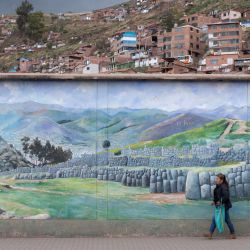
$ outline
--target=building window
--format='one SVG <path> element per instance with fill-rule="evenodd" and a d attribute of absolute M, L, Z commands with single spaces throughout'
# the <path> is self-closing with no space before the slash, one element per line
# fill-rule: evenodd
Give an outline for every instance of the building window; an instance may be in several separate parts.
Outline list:
<path fill-rule="evenodd" d="M 212 65 L 217 65 L 219 61 L 218 59 L 211 59 L 210 62 Z"/>
<path fill-rule="evenodd" d="M 199 45 L 196 45 L 196 49 L 199 49 L 200 48 Z"/>
<path fill-rule="evenodd" d="M 163 42 L 167 42 L 171 41 L 171 37 L 164 37 L 163 40 Z"/>
<path fill-rule="evenodd" d="M 164 45 L 163 49 L 166 50 L 167 50 L 171 49 L 171 45 Z"/>
<path fill-rule="evenodd" d="M 225 47 L 220 50 L 223 52 L 235 52 L 239 50 L 239 47 L 237 46 L 235 47 Z"/>
<path fill-rule="evenodd" d="M 175 29 L 176 32 L 180 32 L 184 29 L 182 27 L 178 27 L 176 28 Z"/>
<path fill-rule="evenodd" d="M 176 37 L 175 35 L 175 40 L 183 40 L 184 39 L 184 35 L 177 35 Z"/>
<path fill-rule="evenodd" d="M 180 49 L 182 49 L 184 46 L 184 44 L 180 43 L 178 44 L 176 44 L 175 48 Z"/>
<path fill-rule="evenodd" d="M 235 23 L 230 23 L 232 24 L 226 24 L 221 26 L 222 29 L 227 29 L 234 28 L 238 28 L 239 26 L 239 25 Z"/>

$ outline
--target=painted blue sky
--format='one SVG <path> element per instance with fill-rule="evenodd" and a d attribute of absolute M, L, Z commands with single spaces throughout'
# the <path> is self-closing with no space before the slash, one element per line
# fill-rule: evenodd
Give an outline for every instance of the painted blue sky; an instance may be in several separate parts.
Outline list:
<path fill-rule="evenodd" d="M 247 84 L 243 83 L 186 83 L 140 82 L 111 82 L 108 84 L 104 82 L 98 84 L 94 82 L 85 83 L 77 82 L 3 82 L 0 85 L 0 103 L 19 103 L 29 101 L 33 101 L 46 104 L 58 104 L 66 107 L 79 108 L 117 108 L 121 107 L 136 108 L 155 108 L 170 111 L 181 109 L 184 110 L 195 108 L 208 109 L 213 109 L 222 105 L 247 106 Z"/>

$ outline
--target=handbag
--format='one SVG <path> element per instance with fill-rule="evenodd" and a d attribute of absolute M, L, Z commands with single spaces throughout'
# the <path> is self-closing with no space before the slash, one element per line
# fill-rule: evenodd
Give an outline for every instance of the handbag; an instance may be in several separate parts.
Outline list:
<path fill-rule="evenodd" d="M 215 220 L 216 226 L 219 233 L 223 233 L 224 232 L 225 216 L 225 206 L 223 205 L 218 205 L 220 206 L 215 206 L 215 211 L 214 209 Z"/>

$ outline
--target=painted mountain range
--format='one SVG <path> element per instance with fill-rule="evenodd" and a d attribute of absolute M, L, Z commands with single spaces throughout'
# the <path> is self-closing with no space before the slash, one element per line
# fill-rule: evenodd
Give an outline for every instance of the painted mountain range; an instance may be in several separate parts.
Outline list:
<path fill-rule="evenodd" d="M 4 139 L 21 150 L 20 139 L 24 136 L 28 136 L 32 138 L 38 137 L 43 140 L 51 140 L 54 144 L 63 145 L 69 147 L 75 151 L 83 150 L 94 151 L 97 145 L 99 151 L 103 140 L 108 139 L 112 142 L 112 147 L 116 148 L 143 141 L 150 141 L 162 139 L 180 133 L 202 127 L 211 122 L 222 118 L 235 119 L 247 121 L 247 108 L 243 107 L 225 106 L 219 107 L 214 110 L 204 110 L 200 109 L 184 110 L 180 110 L 169 112 L 158 109 L 132 109 L 126 108 L 108 109 L 79 109 L 69 108 L 58 105 L 42 104 L 35 102 L 24 102 L 26 103 L 6 104 L 0 104 L 0 134 Z"/>

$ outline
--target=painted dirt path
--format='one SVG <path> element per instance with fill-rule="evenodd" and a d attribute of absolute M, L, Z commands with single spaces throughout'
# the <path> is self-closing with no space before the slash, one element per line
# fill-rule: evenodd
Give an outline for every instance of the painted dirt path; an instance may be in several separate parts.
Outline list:
<path fill-rule="evenodd" d="M 150 194 L 152 193 L 148 194 L 136 195 L 135 199 L 139 201 L 150 201 L 159 204 L 184 204 L 186 201 L 185 193 L 167 194 L 162 193 L 156 194 L 154 193 Z"/>
<path fill-rule="evenodd" d="M 246 134 L 250 133 L 248 131 L 248 127 L 245 121 L 239 120 L 228 119 L 229 124 L 228 125 L 226 129 L 225 129 L 223 133 L 220 137 L 219 140 L 224 140 L 227 135 L 232 134 Z M 233 126 L 237 124 L 238 125 L 240 126 L 235 130 L 237 131 L 232 131 Z"/>
<path fill-rule="evenodd" d="M 223 133 L 220 137 L 219 140 L 224 140 L 227 134 L 228 135 L 229 134 L 232 128 L 236 121 L 234 120 L 228 119 L 229 124 L 228 125 L 226 129 L 225 129 Z"/>

